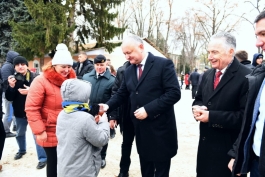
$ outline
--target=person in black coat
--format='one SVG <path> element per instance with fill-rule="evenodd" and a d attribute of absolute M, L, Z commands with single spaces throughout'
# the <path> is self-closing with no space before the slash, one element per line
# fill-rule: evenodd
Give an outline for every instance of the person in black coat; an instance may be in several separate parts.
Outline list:
<path fill-rule="evenodd" d="M 1 73 L 3 84 L 3 93 L 2 95 L 5 107 L 5 113 L 3 117 L 3 123 L 7 138 L 16 136 L 16 134 L 11 132 L 10 130 L 10 126 L 13 120 L 13 131 L 16 131 L 16 124 L 15 117 L 11 113 L 13 112 L 12 103 L 5 98 L 5 92 L 8 86 L 8 80 L 7 82 L 8 76 L 9 76 L 14 74 L 15 70 L 14 71 L 13 60 L 20 54 L 14 51 L 9 51 L 7 54 L 6 61 L 3 65 L 1 69 Z"/>
<path fill-rule="evenodd" d="M 237 51 L 235 55 L 235 57 L 240 63 L 253 70 L 255 67 L 250 63 L 252 62 L 248 60 L 248 53 L 246 51 L 242 50 L 238 51 Z"/>
<path fill-rule="evenodd" d="M 27 60 L 23 57 L 19 56 L 14 59 L 13 63 L 14 65 L 15 71 L 14 75 L 10 75 L 8 78 L 8 83 L 9 85 L 5 93 L 5 96 L 8 101 L 11 101 L 14 109 L 14 114 L 16 119 L 17 125 L 17 133 L 16 138 L 19 149 L 17 153 L 15 155 L 14 159 L 17 160 L 23 157 L 26 153 L 26 132 L 28 123 L 25 110 L 25 105 L 26 99 L 29 89 L 30 86 L 33 80 L 36 76 L 36 74 L 29 71 L 28 68 L 28 64 Z M 40 169 L 45 167 L 46 165 L 47 158 L 45 152 L 43 148 L 36 144 L 36 148 L 39 162 L 36 169 Z"/>
<path fill-rule="evenodd" d="M 243 121 L 242 127 L 239 135 L 234 147 L 230 152 L 232 158 L 229 164 L 229 168 L 232 169 L 233 167 L 233 177 L 239 176 L 236 174 L 241 174 L 241 176 L 250 172 L 250 177 L 265 177 L 265 127 L 264 123 L 265 117 L 265 106 L 264 102 L 265 98 L 265 67 L 264 63 L 257 66 L 256 67 L 251 74 L 247 76 L 249 83 L 249 91 L 247 97 L 246 108 Z M 256 23 L 255 33 L 257 37 L 256 46 L 261 48 L 265 51 L 265 40 L 264 36 L 265 26 L 265 11 L 262 11 L 256 18 L 254 22 Z"/>
<path fill-rule="evenodd" d="M 126 58 L 132 64 L 124 71 L 124 79 L 120 88 L 116 94 L 105 104 L 102 104 L 105 110 L 111 111 L 121 105 L 129 96 L 130 102 L 130 119 L 131 117 L 135 129 L 136 145 L 140 160 L 141 168 L 141 173 L 143 177 L 155 176 L 158 177 L 168 177 L 170 168 L 171 158 L 176 155 L 178 146 L 177 141 L 177 133 L 174 109 L 174 104 L 178 102 L 181 96 L 178 80 L 174 69 L 174 65 L 172 61 L 168 59 L 156 56 L 145 51 L 143 40 L 139 36 L 132 35 L 123 40 L 121 47 Z"/>
<path fill-rule="evenodd" d="M 118 114 L 117 115 L 116 120 L 112 120 L 109 122 L 114 121 L 119 121 L 117 122 L 120 126 L 120 130 L 123 136 L 122 149 L 121 153 L 120 166 L 120 171 L 118 177 L 128 177 L 129 175 L 128 171 L 131 163 L 130 155 L 131 155 L 132 144 L 134 140 L 135 133 L 134 132 L 134 127 L 132 122 L 130 118 L 129 111 L 130 105 L 129 100 L 126 100 L 117 110 Z M 128 61 L 124 63 L 124 65 L 118 68 L 117 73 L 114 84 L 112 90 L 112 95 L 113 95 L 117 92 L 121 85 L 123 80 L 124 76 L 125 69 L 129 67 L 131 65 L 129 61 Z"/>
<path fill-rule="evenodd" d="M 76 74 L 78 79 L 82 79 L 85 74 L 90 72 L 94 69 L 94 65 L 92 61 L 87 58 L 87 54 L 84 52 L 80 52 L 79 57 L 78 55 L 78 60 L 76 68 Z"/>
<path fill-rule="evenodd" d="M 200 75 L 197 71 L 199 70 L 197 69 L 195 69 L 194 72 L 191 73 L 189 77 L 190 84 L 192 85 L 192 99 L 196 98 L 195 97 L 195 96 L 197 89 L 198 84 L 199 86 L 199 81 Z"/>
<path fill-rule="evenodd" d="M 234 58 L 236 47 L 236 39 L 229 33 L 222 32 L 217 34 L 212 37 L 208 46 L 208 58 L 213 68 L 205 72 L 204 74 L 193 104 L 193 114 L 195 119 L 200 122 L 200 131 L 199 144 L 197 154 L 197 177 L 231 177 L 231 172 L 228 168 L 228 163 L 231 157 L 227 154 L 232 147 L 239 133 L 242 123 L 246 100 L 246 96 L 248 89 L 248 82 L 245 76 L 251 72 L 250 69 L 240 64 L 237 59 Z"/>

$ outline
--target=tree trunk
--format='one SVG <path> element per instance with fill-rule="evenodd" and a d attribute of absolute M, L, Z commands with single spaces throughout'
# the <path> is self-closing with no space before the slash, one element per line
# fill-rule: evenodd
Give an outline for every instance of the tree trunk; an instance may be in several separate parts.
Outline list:
<path fill-rule="evenodd" d="M 44 56 L 42 57 L 40 57 L 40 71 L 42 71 L 42 68 L 44 64 Z"/>

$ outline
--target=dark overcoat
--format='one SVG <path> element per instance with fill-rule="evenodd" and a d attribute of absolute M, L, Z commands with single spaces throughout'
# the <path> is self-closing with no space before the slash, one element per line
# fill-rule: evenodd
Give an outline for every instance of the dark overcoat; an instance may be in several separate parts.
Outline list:
<path fill-rule="evenodd" d="M 205 123 L 200 122 L 200 133 L 198 150 L 197 155 L 197 177 L 230 177 L 231 173 L 228 168 L 228 164 L 231 158 L 227 153 L 232 147 L 239 133 L 241 127 L 246 101 L 246 96 L 248 88 L 248 82 L 245 76 L 251 72 L 251 70 L 240 64 L 235 58 L 228 67 L 222 77 L 221 80 L 215 90 L 213 86 L 216 69 L 211 69 L 205 72 L 197 94 L 193 103 L 193 105 L 203 105 L 207 107 L 209 111 L 209 122 Z"/>
<path fill-rule="evenodd" d="M 177 133 L 174 109 L 174 105 L 180 98 L 181 94 L 173 63 L 171 60 L 155 56 L 149 53 L 146 61 L 142 75 L 139 82 L 137 78 L 137 66 L 133 64 L 126 69 L 124 75 L 124 80 L 120 88 L 117 92 L 107 103 L 109 106 L 110 111 L 120 105 L 128 97 L 130 97 L 131 106 L 130 109 L 130 116 L 134 125 L 135 130 L 137 150 L 140 156 L 147 161 L 151 161 L 156 162 L 169 160 L 171 158 L 176 155 L 178 146 L 177 143 Z M 134 115 L 134 111 L 142 107 L 144 107 L 148 115 L 147 119 L 141 120 L 137 119 Z"/>

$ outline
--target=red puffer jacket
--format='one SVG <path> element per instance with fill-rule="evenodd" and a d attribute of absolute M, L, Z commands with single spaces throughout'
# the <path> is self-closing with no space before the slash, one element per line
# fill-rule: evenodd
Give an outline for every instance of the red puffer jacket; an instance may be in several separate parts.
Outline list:
<path fill-rule="evenodd" d="M 53 69 L 55 68 L 51 68 L 44 71 L 43 74 L 35 78 L 30 87 L 27 97 L 26 102 L 25 109 L 27 116 L 28 122 L 32 130 L 35 135 L 41 134 L 42 132 L 46 131 L 47 135 L 47 141 L 44 142 L 37 139 L 37 144 L 43 147 L 53 147 L 57 146 L 58 141 L 55 133 L 56 129 L 57 117 L 59 113 L 62 109 L 62 100 L 60 92 L 60 88 L 63 82 L 67 79 L 77 78 L 73 69 L 66 78 L 62 76 Z"/>

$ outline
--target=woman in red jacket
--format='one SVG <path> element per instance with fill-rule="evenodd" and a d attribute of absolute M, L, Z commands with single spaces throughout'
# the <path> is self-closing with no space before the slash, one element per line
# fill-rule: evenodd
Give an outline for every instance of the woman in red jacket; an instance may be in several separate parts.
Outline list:
<path fill-rule="evenodd" d="M 185 78 L 185 82 L 186 88 L 184 88 L 189 90 L 189 84 L 190 86 L 189 77 L 189 73 L 186 73 Z"/>
<path fill-rule="evenodd" d="M 56 151 L 57 143 L 57 138 L 55 133 L 56 129 L 57 116 L 62 109 L 62 100 L 60 92 L 60 88 L 63 82 L 67 79 L 76 78 L 74 70 L 72 69 L 73 61 L 72 57 L 65 44 L 58 44 L 56 48 L 56 52 L 51 62 L 50 62 L 45 66 L 43 68 L 43 73 L 34 79 L 29 90 L 26 102 L 25 109 L 30 127 L 31 127 L 32 131 L 36 136 L 36 140 L 39 145 L 43 147 L 47 155 L 47 167 L 46 169 L 48 177 L 57 177 L 57 155 Z"/>

